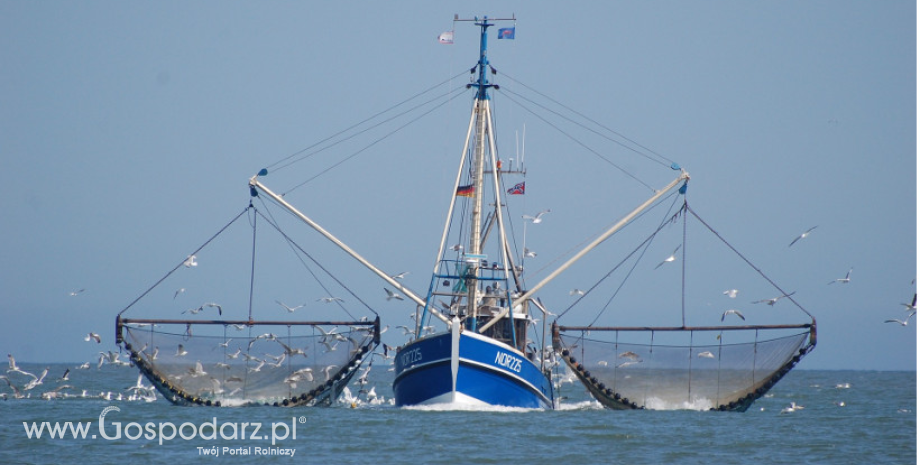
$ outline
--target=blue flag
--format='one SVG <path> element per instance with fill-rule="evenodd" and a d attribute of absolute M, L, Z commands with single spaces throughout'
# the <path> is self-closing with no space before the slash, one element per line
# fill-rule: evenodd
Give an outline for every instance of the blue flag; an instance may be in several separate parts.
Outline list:
<path fill-rule="evenodd" d="M 510 28 L 502 28 L 498 29 L 498 39 L 515 39 L 515 27 Z"/>

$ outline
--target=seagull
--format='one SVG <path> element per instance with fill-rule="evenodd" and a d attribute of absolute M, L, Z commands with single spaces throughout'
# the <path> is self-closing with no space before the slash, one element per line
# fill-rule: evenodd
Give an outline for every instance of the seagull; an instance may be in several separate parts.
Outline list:
<path fill-rule="evenodd" d="M 159 348 L 157 347 L 156 346 L 153 353 L 150 357 L 150 360 L 156 360 L 159 352 Z"/>
<path fill-rule="evenodd" d="M 525 247 L 524 250 L 524 256 L 526 257 L 533 258 L 537 256 L 537 253 Z"/>
<path fill-rule="evenodd" d="M 322 297 L 316 300 L 319 301 L 317 302 L 321 301 L 325 303 L 331 303 L 337 301 L 343 301 L 343 299 L 337 297 L 333 297 L 329 296 L 331 297 Z"/>
<path fill-rule="evenodd" d="M 402 325 L 397 325 L 396 328 L 401 328 L 403 331 L 403 335 L 407 335 L 415 333 L 414 329 L 410 329 L 408 326 Z"/>
<path fill-rule="evenodd" d="M 625 358 L 629 360 L 637 361 L 640 359 L 639 355 L 633 352 L 629 351 L 622 353 L 618 355 L 618 357 L 623 358 Z"/>
<path fill-rule="evenodd" d="M 90 367 L 90 363 L 88 362 L 84 362 L 84 363 L 78 366 L 77 369 L 89 369 Z"/>
<path fill-rule="evenodd" d="M 819 226 L 813 226 L 803 233 L 798 236 L 790 243 L 788 247 L 790 247 L 798 241 L 807 237 L 812 231 L 818 227 Z"/>
<path fill-rule="evenodd" d="M 913 317 L 916 313 L 916 311 L 912 311 L 904 320 L 892 319 L 885 320 L 885 323 L 894 322 L 894 323 L 898 323 L 903 326 L 908 326 L 911 317 Z"/>
<path fill-rule="evenodd" d="M 463 245 L 462 245 L 458 243 L 450 247 L 450 250 L 455 251 L 459 251 L 464 249 Z"/>
<path fill-rule="evenodd" d="M 187 258 L 183 263 L 183 265 L 187 268 L 195 267 L 198 266 L 195 255 L 191 255 L 187 257 Z"/>
<path fill-rule="evenodd" d="M 784 408 L 781 412 L 782 413 L 791 413 L 797 410 L 800 410 L 804 408 L 804 407 L 797 405 L 794 401 L 790 403 L 789 407 Z"/>
<path fill-rule="evenodd" d="M 714 354 L 712 352 L 708 351 L 704 351 L 699 353 L 696 355 L 700 358 L 715 358 Z"/>
<path fill-rule="evenodd" d="M 84 341 L 88 342 L 94 339 L 96 343 L 101 343 L 101 337 L 97 333 L 91 332 L 86 336 L 84 337 Z"/>
<path fill-rule="evenodd" d="M 911 304 L 904 303 L 900 303 L 905 307 L 905 311 L 916 311 L 917 308 L 916 303 L 916 293 Z"/>
<path fill-rule="evenodd" d="M 678 245 L 675 249 L 670 256 L 665 259 L 654 268 L 657 269 L 661 266 L 666 263 L 675 261 L 676 259 L 676 254 L 681 247 L 681 245 Z"/>
<path fill-rule="evenodd" d="M 253 344 L 257 341 L 261 339 L 270 340 L 268 341 L 273 341 L 277 339 L 277 336 L 272 333 L 264 333 L 250 340 L 248 347 L 248 350 L 251 350 Z"/>
<path fill-rule="evenodd" d="M 207 375 L 207 372 L 204 371 L 202 365 L 200 361 L 196 361 L 196 363 L 194 367 L 188 369 L 188 373 L 193 377 L 197 377 Z"/>
<path fill-rule="evenodd" d="M 258 365 L 254 368 L 249 368 L 248 371 L 251 372 L 259 372 L 266 362 L 264 360 L 260 360 Z"/>
<path fill-rule="evenodd" d="M 338 367 L 338 365 L 333 364 L 328 366 L 327 366 L 322 370 L 325 376 L 325 381 L 330 381 L 331 377 L 329 372 L 333 369 Z"/>
<path fill-rule="evenodd" d="M 552 212 L 548 209 L 546 209 L 536 214 L 535 216 L 525 215 L 522 216 L 523 219 L 531 221 L 534 224 L 541 223 L 542 221 L 542 216 L 546 213 Z"/>
<path fill-rule="evenodd" d="M 25 374 L 27 373 L 20 369 L 16 363 L 15 359 L 14 358 L 11 354 L 8 354 L 9 365 L 9 369 L 7 370 L 8 374 L 10 372 L 17 372 Z"/>
<path fill-rule="evenodd" d="M 228 348 L 229 344 L 232 340 L 232 338 L 231 338 L 226 341 L 227 342 L 219 343 L 219 347 Z"/>
<path fill-rule="evenodd" d="M 745 318 L 741 312 L 737 310 L 733 309 L 726 310 L 722 315 L 721 321 L 725 322 L 724 321 L 726 316 L 730 314 L 734 314 L 743 320 L 745 320 Z"/>
<path fill-rule="evenodd" d="M 188 352 L 187 352 L 182 344 L 179 344 L 175 355 L 179 357 L 187 355 Z"/>
<path fill-rule="evenodd" d="M 392 276 L 392 278 L 397 279 L 402 279 L 411 272 L 407 271 L 406 271 Z"/>
<path fill-rule="evenodd" d="M 184 288 L 180 288 L 176 290 L 174 294 L 174 299 L 180 294 L 186 291 L 186 289 Z"/>
<path fill-rule="evenodd" d="M 292 313 L 298 309 L 305 306 L 305 304 L 303 304 L 293 307 L 291 307 L 276 299 L 276 303 L 283 307 L 290 313 Z"/>
<path fill-rule="evenodd" d="M 39 385 L 43 384 L 43 381 L 47 374 L 50 369 L 46 367 L 43 371 L 41 375 L 38 377 L 30 373 L 26 373 L 33 378 L 33 379 L 26 384 L 23 388 L 23 390 L 30 390 L 34 388 Z"/>
<path fill-rule="evenodd" d="M 737 297 L 739 290 L 735 289 L 730 289 L 723 292 L 723 295 L 727 295 L 728 297 L 733 299 Z"/>
<path fill-rule="evenodd" d="M 795 291 L 791 292 L 793 293 L 786 294 L 776 297 L 767 299 L 763 299 L 758 301 L 754 301 L 751 303 L 766 303 L 771 306 L 775 305 L 777 302 L 779 300 L 786 297 L 789 297 L 795 294 Z"/>
<path fill-rule="evenodd" d="M 847 273 L 845 277 L 843 278 L 838 278 L 828 283 L 828 285 L 838 282 L 845 284 L 850 282 L 850 275 L 852 271 L 852 267 Z"/>
<path fill-rule="evenodd" d="M 570 291 L 569 290 L 569 295 L 571 296 L 580 295 L 578 296 L 585 295 L 585 291 L 582 290 L 577 288 L 575 288 Z"/>
<path fill-rule="evenodd" d="M 241 352 L 241 347 L 238 347 L 238 349 L 235 353 L 231 354 L 226 354 L 227 358 L 230 359 L 237 359 Z"/>
<path fill-rule="evenodd" d="M 77 290 L 69 292 L 68 296 L 76 296 L 80 294 L 86 290 L 83 288 Z"/>
<path fill-rule="evenodd" d="M 404 300 L 404 298 L 400 295 L 392 291 L 387 288 L 383 288 L 386 292 L 388 301 L 394 299 L 394 298 L 398 300 Z"/>
<path fill-rule="evenodd" d="M 71 369 L 67 368 L 64 373 L 59 380 L 60 381 L 67 381 L 69 380 L 69 376 L 70 370 Z"/>
<path fill-rule="evenodd" d="M 205 307 L 217 308 L 219 315 L 222 315 L 222 307 L 218 304 L 213 302 L 203 304 L 201 308 L 199 309 L 203 309 Z"/>

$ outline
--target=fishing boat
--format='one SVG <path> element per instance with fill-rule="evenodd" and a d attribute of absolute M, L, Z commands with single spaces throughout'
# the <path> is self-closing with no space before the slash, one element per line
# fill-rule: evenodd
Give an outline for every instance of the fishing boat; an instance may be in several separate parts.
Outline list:
<path fill-rule="evenodd" d="M 264 184 L 267 168 L 249 180 L 252 196 L 264 196 L 299 218 L 415 304 L 412 339 L 396 348 L 393 390 L 397 407 L 441 404 L 552 409 L 557 406 L 561 372 L 567 368 L 603 406 L 614 408 L 655 408 L 656 403 L 639 399 L 658 399 L 657 391 L 691 386 L 691 396 L 708 398 L 703 404 L 714 409 L 743 410 L 779 380 L 815 344 L 815 320 L 805 324 L 696 327 L 685 324 L 665 328 L 654 326 L 629 327 L 589 325 L 567 325 L 547 322 L 554 316 L 536 295 L 558 277 L 666 198 L 680 198 L 685 194 L 690 177 L 677 163 L 669 163 L 671 180 L 626 210 L 626 215 L 604 227 L 535 284 L 528 283 L 522 266 L 529 251 L 514 239 L 514 220 L 540 223 L 540 215 L 515 217 L 509 213 L 509 196 L 524 194 L 525 183 L 509 181 L 527 173 L 519 159 L 505 163 L 498 152 L 492 98 L 499 86 L 489 80 L 496 72 L 488 57 L 488 33 L 492 25 L 515 18 L 489 18 L 454 19 L 455 23 L 469 21 L 479 28 L 479 57 L 466 88 L 473 92 L 471 112 L 432 271 L 426 292 L 415 292 L 392 275 L 382 270 Z M 772 329 L 805 330 L 779 343 L 755 339 L 752 343 L 721 343 L 716 347 L 692 342 L 692 335 L 703 332 L 732 333 L 752 332 L 758 335 Z M 673 352 L 681 362 L 658 363 L 659 372 L 628 369 L 629 364 L 650 367 L 656 353 L 654 335 L 661 332 L 691 334 L 691 343 Z M 708 366 L 704 376 L 697 376 L 704 364 L 691 367 L 687 353 L 717 353 L 718 364 Z M 639 342 L 630 347 L 620 333 L 639 334 L 644 330 L 652 333 L 652 343 Z M 769 346 L 776 348 L 765 363 L 764 358 L 748 364 L 750 353 L 764 353 Z M 613 342 L 593 340 L 590 335 L 615 334 Z M 738 360 L 730 362 L 729 353 L 742 346 Z M 679 208 L 674 217 L 687 216 L 688 208 Z M 509 28 L 501 28 L 498 38 L 509 37 Z M 652 234 L 653 239 L 663 227 L 674 222 L 668 220 Z M 686 381 L 681 375 L 696 376 L 695 381 Z M 661 371 L 678 377 L 660 377 Z M 705 388 L 698 387 L 705 377 Z"/>

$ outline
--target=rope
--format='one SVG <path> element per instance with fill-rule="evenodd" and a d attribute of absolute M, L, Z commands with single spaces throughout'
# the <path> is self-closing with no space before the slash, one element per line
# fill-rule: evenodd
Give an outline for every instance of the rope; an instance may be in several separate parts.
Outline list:
<path fill-rule="evenodd" d="M 673 161 L 614 130 L 543 93 L 527 85 L 511 76 L 506 73 L 502 74 L 527 89 L 535 93 L 603 129 L 637 146 L 649 154 L 643 153 L 618 141 L 609 138 L 577 122 L 567 118 L 566 119 L 582 127 L 623 147 L 664 166 L 668 166 L 674 163 Z M 654 160 L 647 154 L 653 155 L 664 161 Z"/>
<path fill-rule="evenodd" d="M 289 245 L 299 251 L 324 272 L 328 276 L 338 284 L 347 292 L 370 311 L 376 315 L 378 315 L 376 311 L 372 308 L 343 283 L 292 239 L 280 229 L 273 219 L 270 219 L 257 210 L 257 214 L 262 217 L 286 240 Z M 313 277 L 323 290 L 331 295 L 328 289 L 319 279 L 310 267 L 297 255 L 299 260 Z M 356 319 L 339 301 L 334 302 L 351 318 Z"/>
<path fill-rule="evenodd" d="M 121 315 L 163 282 L 166 279 L 184 264 L 185 260 L 184 260 L 178 264 L 164 276 L 144 292 L 118 313 L 118 317 Z M 252 207 L 251 204 L 241 212 L 203 244 L 192 252 L 190 255 L 195 255 L 205 247 L 218 236 L 222 233 Z"/>
<path fill-rule="evenodd" d="M 446 83 L 449 83 L 467 72 L 464 71 L 422 91 L 394 105 L 344 129 L 321 140 L 305 148 L 291 154 L 267 166 L 268 169 L 274 169 L 274 167 L 323 143 L 330 140 L 382 115 L 404 104 L 417 98 Z M 309 157 L 339 143 L 349 139 L 359 134 L 360 132 L 329 146 L 307 155 L 299 159 L 286 164 L 277 169 L 281 169 L 299 161 Z"/>
<path fill-rule="evenodd" d="M 730 244 L 717 232 L 710 226 L 692 209 L 687 204 L 686 209 L 689 212 L 702 224 L 739 257 L 783 295 L 789 298 L 790 301 L 803 312 L 814 320 L 814 316 L 793 299 L 790 294 L 787 293 L 783 290 L 773 281 L 767 276 L 749 260 Z"/>
<path fill-rule="evenodd" d="M 317 174 L 298 184 L 281 195 L 283 196 L 297 189 L 332 170 L 377 144 L 393 135 L 448 103 L 461 94 L 459 91 L 465 88 L 459 87 L 451 97 L 404 124 L 391 131 L 355 152 Z M 327 149 L 381 125 L 429 103 L 434 100 L 430 100 L 393 117 L 355 134 L 341 141 L 332 144 L 321 149 L 313 154 Z M 313 155 L 311 154 L 287 164 L 279 168 L 284 168 Z"/>
<path fill-rule="evenodd" d="M 253 216 L 251 220 L 252 232 L 252 241 L 251 264 L 250 281 L 249 304 L 248 312 L 249 320 L 252 320 L 252 313 L 254 292 L 255 270 L 257 227 L 257 216 Z"/>
<path fill-rule="evenodd" d="M 516 104 L 529 113 L 542 121 L 546 124 L 596 156 L 600 159 L 614 167 L 630 178 L 637 182 L 648 189 L 654 192 L 654 188 L 626 170 L 605 157 L 601 154 L 548 120 L 509 96 L 505 95 L 509 100 Z M 511 91 L 503 88 L 508 94 L 518 95 Z M 553 111 L 545 108 L 548 111 Z M 521 97 L 526 99 L 526 97 Z"/>

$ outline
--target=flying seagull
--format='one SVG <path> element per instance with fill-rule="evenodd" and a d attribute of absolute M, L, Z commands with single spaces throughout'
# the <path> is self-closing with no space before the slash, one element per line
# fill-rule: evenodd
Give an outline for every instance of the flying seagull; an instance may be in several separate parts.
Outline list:
<path fill-rule="evenodd" d="M 788 247 L 790 247 L 797 242 L 802 239 L 806 238 L 812 231 L 818 227 L 819 226 L 813 226 L 806 231 L 802 233 L 798 236 L 790 243 Z"/>
<path fill-rule="evenodd" d="M 84 338 L 84 341 L 88 342 L 94 339 L 96 343 L 101 343 L 101 336 L 93 332 L 89 332 Z"/>
<path fill-rule="evenodd" d="M 911 317 L 913 317 L 916 313 L 916 311 L 912 311 L 904 320 L 892 319 L 885 320 L 885 323 L 893 322 L 894 323 L 898 323 L 903 326 L 908 326 Z"/>
<path fill-rule="evenodd" d="M 725 291 L 724 290 L 723 294 L 728 296 L 728 297 L 733 299 L 737 297 L 739 290 L 735 289 L 730 289 Z"/>
<path fill-rule="evenodd" d="M 305 306 L 305 304 L 303 304 L 293 307 L 291 307 L 276 299 L 276 303 L 283 307 L 290 313 L 292 313 L 298 309 Z"/>
<path fill-rule="evenodd" d="M 386 292 L 388 301 L 394 299 L 394 298 L 398 300 L 404 300 L 403 296 L 400 295 L 392 291 L 387 288 L 383 288 Z"/>
<path fill-rule="evenodd" d="M 678 245 L 675 249 L 670 256 L 665 259 L 654 268 L 657 269 L 661 266 L 666 263 L 672 262 L 676 260 L 676 254 L 681 247 L 681 245 Z"/>
<path fill-rule="evenodd" d="M 537 256 L 537 253 L 525 247 L 524 250 L 524 256 L 526 257 L 533 258 Z"/>
<path fill-rule="evenodd" d="M 794 290 L 792 293 L 786 294 L 776 297 L 767 299 L 763 299 L 758 301 L 754 301 L 751 303 L 766 303 L 771 306 L 775 305 L 779 300 L 783 298 L 792 296 L 795 292 Z"/>
<path fill-rule="evenodd" d="M 409 271 L 406 271 L 392 276 L 392 278 L 397 279 L 402 279 L 410 273 Z"/>
<path fill-rule="evenodd" d="M 186 291 L 186 289 L 184 288 L 180 288 L 176 290 L 174 294 L 174 299 L 180 294 Z"/>
<path fill-rule="evenodd" d="M 80 294 L 86 290 L 83 288 L 69 292 L 68 296 L 76 296 Z"/>
<path fill-rule="evenodd" d="M 577 288 L 575 288 L 570 291 L 569 290 L 569 295 L 571 296 L 580 295 L 578 296 L 585 295 L 585 291 L 582 290 Z"/>
<path fill-rule="evenodd" d="M 542 221 L 542 216 L 547 213 L 552 212 L 548 209 L 547 209 L 540 212 L 533 216 L 527 215 L 523 215 L 522 218 L 530 221 L 534 224 L 541 223 Z"/>
<path fill-rule="evenodd" d="M 198 266 L 195 255 L 191 255 L 187 257 L 187 258 L 183 263 L 183 265 L 187 268 L 195 267 Z"/>
<path fill-rule="evenodd" d="M 726 316 L 730 314 L 734 314 L 743 320 L 745 320 L 745 318 L 741 312 L 737 310 L 733 309 L 729 309 L 722 314 L 721 321 L 725 322 L 724 321 Z"/>
<path fill-rule="evenodd" d="M 343 299 L 336 297 L 322 297 L 318 299 L 317 300 L 317 301 L 321 301 L 325 303 L 331 303 L 337 301 L 343 301 Z"/>
<path fill-rule="evenodd" d="M 850 282 L 850 275 L 852 271 L 852 267 L 847 273 L 845 277 L 843 278 L 838 278 L 828 283 L 829 285 L 838 282 L 845 284 Z"/>

